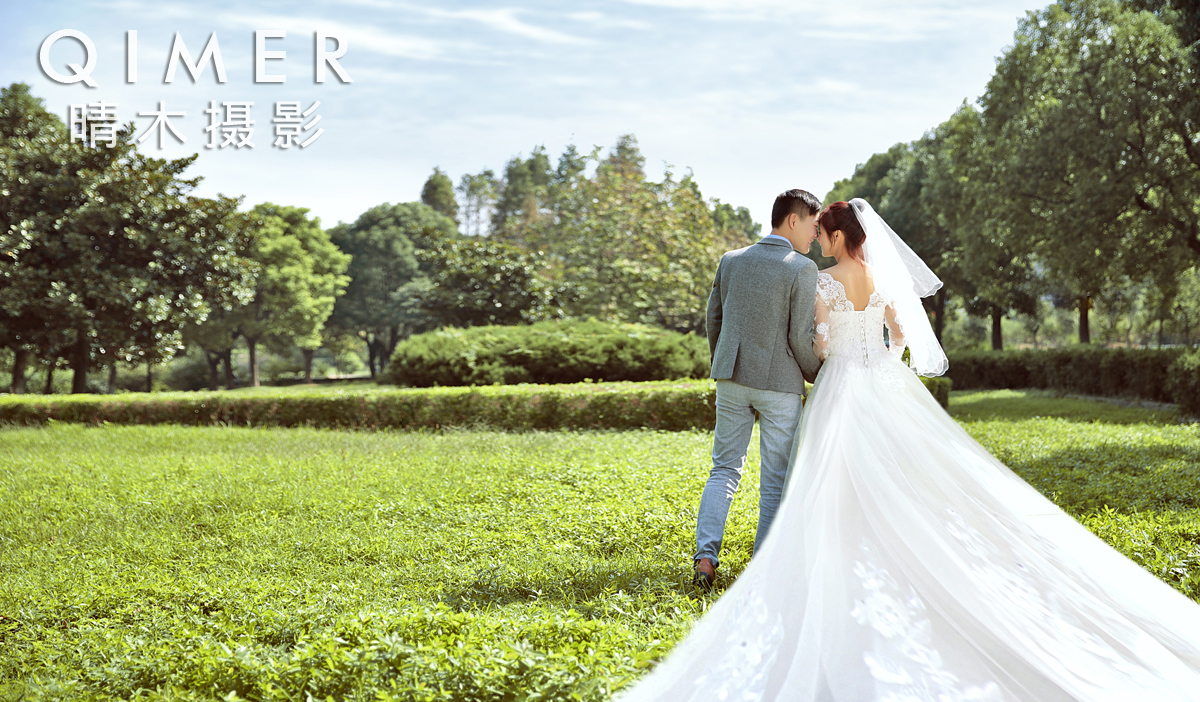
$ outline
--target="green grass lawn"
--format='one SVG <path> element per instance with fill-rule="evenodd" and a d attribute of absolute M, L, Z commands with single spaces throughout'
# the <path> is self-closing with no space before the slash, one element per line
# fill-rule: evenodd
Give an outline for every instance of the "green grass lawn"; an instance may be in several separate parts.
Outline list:
<path fill-rule="evenodd" d="M 56 423 L 44 428 L 0 430 L 0 699 L 326 699 L 605 699 L 669 650 L 711 600 L 694 597 L 687 586 L 695 511 L 708 466 L 711 436 L 702 432 L 417 433 L 153 426 L 88 427 Z M 1102 536 L 1193 598 L 1200 597 L 1200 426 L 1175 424 L 1170 414 L 1028 392 L 954 393 L 951 411 L 982 443 Z M 753 541 L 757 478 L 749 469 L 730 519 L 722 570 L 727 580 L 744 568 Z"/>

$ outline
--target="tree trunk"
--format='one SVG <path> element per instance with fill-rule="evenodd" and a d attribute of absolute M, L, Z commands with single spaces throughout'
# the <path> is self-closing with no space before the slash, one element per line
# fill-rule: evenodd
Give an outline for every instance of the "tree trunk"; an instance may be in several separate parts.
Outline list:
<path fill-rule="evenodd" d="M 1159 321 L 1160 321 L 1158 333 L 1158 348 L 1162 349 L 1164 341 L 1164 321 L 1161 316 Z"/>
<path fill-rule="evenodd" d="M 399 342 L 401 340 L 402 330 L 400 326 L 389 327 L 388 338 L 385 349 L 381 355 L 380 366 L 381 373 L 387 367 L 390 362 L 390 358 Z"/>
<path fill-rule="evenodd" d="M 1001 321 L 1004 315 L 1003 310 L 997 307 L 992 307 L 992 346 L 993 350 L 999 351 L 1003 349 L 1003 342 Z"/>
<path fill-rule="evenodd" d="M 315 351 L 314 349 L 302 349 L 302 352 L 304 360 L 304 383 L 312 383 L 312 370 Z"/>
<path fill-rule="evenodd" d="M 1081 298 L 1079 304 L 1079 329 L 1078 334 L 1080 343 L 1086 344 L 1090 344 L 1089 315 L 1089 311 L 1091 299 L 1089 294 Z"/>
<path fill-rule="evenodd" d="M 224 367 L 224 378 L 226 390 L 231 390 L 235 388 L 235 378 L 232 366 L 232 349 L 227 349 L 221 353 L 221 357 Z"/>
<path fill-rule="evenodd" d="M 52 394 L 53 390 L 53 377 L 57 362 L 57 358 L 52 358 L 47 372 L 47 376 L 43 392 L 44 395 Z"/>
<path fill-rule="evenodd" d="M 935 297 L 934 308 L 935 322 L 934 326 L 935 336 L 940 345 L 942 342 L 942 337 L 944 326 L 944 320 L 946 293 L 945 288 L 943 287 L 938 290 Z"/>
<path fill-rule="evenodd" d="M 376 369 L 376 355 L 377 347 L 374 340 L 368 340 L 367 344 L 368 352 L 368 365 L 371 379 L 374 380 L 377 374 Z"/>
<path fill-rule="evenodd" d="M 259 372 L 257 360 L 257 340 L 246 336 L 246 342 L 248 350 L 250 371 L 250 381 L 251 387 L 260 387 Z"/>
<path fill-rule="evenodd" d="M 148 360 L 147 364 L 146 379 L 146 392 L 149 393 L 153 392 L 153 371 L 152 373 L 153 366 L 152 362 Z"/>
<path fill-rule="evenodd" d="M 211 392 L 219 390 L 219 369 L 221 358 L 219 353 L 204 350 L 205 355 L 205 359 L 209 369 L 209 381 L 208 388 Z"/>
<path fill-rule="evenodd" d="M 74 372 L 72 383 L 72 394 L 88 393 L 87 378 L 87 373 L 90 360 L 90 344 L 87 333 L 86 328 L 81 326 L 77 331 L 77 337 L 72 353 L 72 368 Z"/>
<path fill-rule="evenodd" d="M 109 364 L 107 384 L 107 394 L 114 394 L 116 389 L 117 369 L 117 365 L 115 360 Z"/>
<path fill-rule="evenodd" d="M 18 348 L 14 350 L 14 357 L 10 390 L 11 394 L 22 394 L 26 393 L 26 367 L 29 355 L 29 350 L 22 348 Z"/>

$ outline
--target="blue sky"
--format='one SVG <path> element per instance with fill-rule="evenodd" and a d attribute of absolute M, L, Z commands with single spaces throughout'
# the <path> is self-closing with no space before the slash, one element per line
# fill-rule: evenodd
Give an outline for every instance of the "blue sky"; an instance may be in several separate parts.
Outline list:
<path fill-rule="evenodd" d="M 796 0 L 651 0 L 493 3 L 344 0 L 329 2 L 1 1 L 0 84 L 24 81 L 64 119 L 71 103 L 116 102 L 118 119 L 146 128 L 152 120 L 135 115 L 158 107 L 187 114 L 174 122 L 188 142 L 147 140 L 144 151 L 170 157 L 201 153 L 190 173 L 206 178 L 198 193 L 244 195 L 248 205 L 266 201 L 308 207 L 329 226 L 377 204 L 414 200 L 435 165 L 457 180 L 462 173 L 501 169 L 508 158 L 542 144 L 555 158 L 566 144 L 611 146 L 621 133 L 636 134 L 652 174 L 691 169 L 706 196 L 749 208 L 765 224 L 775 193 L 796 186 L 821 195 L 872 153 L 915 138 L 944 119 L 964 100 L 978 98 L 1024 12 L 1045 6 L 1012 0 L 942 0 L 811 2 Z M 67 28 L 84 32 L 96 45 L 95 87 L 56 84 L 39 69 L 38 49 L 49 34 Z M 205 150 L 208 103 L 212 101 L 254 101 L 255 148 Z M 322 136 L 307 149 L 271 147 L 274 101 L 320 102 Z M 181 66 L 172 84 L 162 81 L 176 31 L 196 58 L 215 31 L 229 80 L 219 85 L 210 62 L 195 83 Z M 323 84 L 313 83 L 314 31 L 339 32 L 348 42 L 340 63 L 353 81 L 345 85 L 330 73 Z M 285 84 L 254 84 L 254 30 L 286 29 L 286 38 L 269 42 L 268 50 L 287 50 L 286 60 L 269 62 L 269 72 L 287 75 Z M 62 73 L 85 56 L 81 45 L 68 39 L 55 43 L 49 60 Z M 138 31 L 138 82 L 125 83 L 125 31 Z"/>

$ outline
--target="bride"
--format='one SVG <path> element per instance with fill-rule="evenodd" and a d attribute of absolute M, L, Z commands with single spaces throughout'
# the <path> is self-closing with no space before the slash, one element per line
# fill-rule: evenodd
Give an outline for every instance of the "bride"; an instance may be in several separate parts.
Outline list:
<path fill-rule="evenodd" d="M 820 216 L 820 243 L 839 263 L 818 275 L 815 350 L 824 361 L 800 422 L 783 501 L 768 536 L 747 568 L 663 663 L 622 697 L 622 702 L 649 700 L 794 700 L 818 702 L 1099 701 L 1200 701 L 1200 607 L 1112 549 L 986 452 L 937 404 L 915 374 L 940 375 L 949 366 L 919 301 L 942 284 L 863 199 L 831 205 Z M 907 346 L 912 370 L 900 356 Z"/>

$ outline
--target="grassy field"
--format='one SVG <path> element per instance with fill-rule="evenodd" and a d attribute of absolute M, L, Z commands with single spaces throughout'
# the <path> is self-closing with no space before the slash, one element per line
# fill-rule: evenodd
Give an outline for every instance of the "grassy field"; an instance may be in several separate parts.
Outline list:
<path fill-rule="evenodd" d="M 687 588 L 694 513 L 707 468 L 711 436 L 702 432 L 419 433 L 152 426 L 88 427 L 55 423 L 45 428 L 0 430 L 0 699 L 365 699 L 444 700 L 605 699 L 669 650 L 710 602 Z M 984 445 L 1117 547 L 1193 598 L 1200 597 L 1200 426 L 1176 424 L 1170 414 L 1028 392 L 955 393 L 951 411 Z M 731 516 L 722 570 L 731 579 L 745 566 L 753 540 L 757 479 L 750 469 Z"/>

